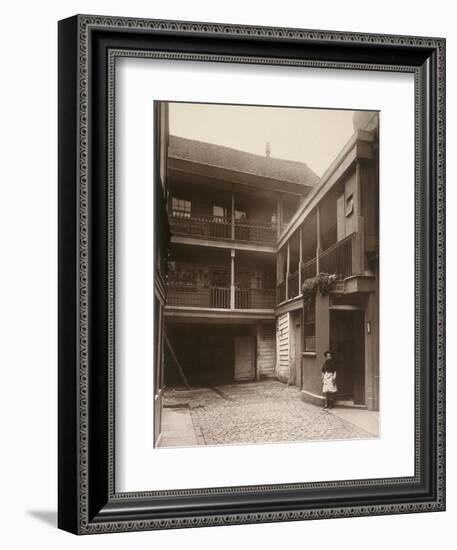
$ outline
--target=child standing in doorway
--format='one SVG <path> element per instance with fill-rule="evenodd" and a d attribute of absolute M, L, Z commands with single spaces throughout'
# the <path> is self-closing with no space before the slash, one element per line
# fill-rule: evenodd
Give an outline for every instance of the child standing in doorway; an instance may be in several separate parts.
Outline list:
<path fill-rule="evenodd" d="M 322 381 L 322 391 L 324 398 L 324 410 L 333 408 L 333 404 L 335 393 L 337 392 L 336 379 L 337 374 L 335 365 L 330 351 L 326 351 L 324 354 L 325 360 L 322 369 L 321 379 Z"/>

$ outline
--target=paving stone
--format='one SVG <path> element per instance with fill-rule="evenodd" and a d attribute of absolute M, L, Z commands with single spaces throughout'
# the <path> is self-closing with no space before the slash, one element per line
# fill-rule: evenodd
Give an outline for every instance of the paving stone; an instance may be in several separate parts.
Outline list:
<path fill-rule="evenodd" d="M 164 405 L 174 407 L 188 405 L 192 416 L 193 424 L 200 429 L 201 437 L 206 445 L 304 441 L 311 440 L 332 440 L 373 438 L 372 434 L 344 419 L 328 413 L 313 405 L 302 401 L 299 390 L 294 386 L 288 386 L 274 379 L 258 382 L 223 385 L 212 388 L 194 388 L 189 392 L 181 392 L 168 389 L 164 391 Z"/>

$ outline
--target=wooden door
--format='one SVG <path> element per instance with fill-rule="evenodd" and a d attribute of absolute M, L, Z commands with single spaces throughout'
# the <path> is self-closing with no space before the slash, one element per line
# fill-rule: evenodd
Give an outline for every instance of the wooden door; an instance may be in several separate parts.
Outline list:
<path fill-rule="evenodd" d="M 235 337 L 235 380 L 239 381 L 246 380 L 253 380 L 255 375 L 253 351 L 253 339 L 249 336 L 245 336 L 241 337 Z"/>
<path fill-rule="evenodd" d="M 294 333 L 295 355 L 295 384 L 298 388 L 302 388 L 302 369 L 301 365 L 302 353 L 302 316 L 301 311 L 296 311 L 294 317 Z"/>
<path fill-rule="evenodd" d="M 366 404 L 365 393 L 365 347 L 364 343 L 365 337 L 364 331 L 365 327 L 363 311 L 355 311 L 353 314 L 353 321 L 352 325 L 353 329 L 353 343 L 354 377 L 354 386 L 353 390 L 354 400 L 354 404 L 364 405 Z"/>
<path fill-rule="evenodd" d="M 354 404 L 365 405 L 365 363 L 364 350 L 365 346 L 364 341 L 364 312 L 361 310 L 331 310 L 330 336 L 331 348 L 338 371 L 337 376 L 338 398 L 344 400 L 352 400 Z"/>

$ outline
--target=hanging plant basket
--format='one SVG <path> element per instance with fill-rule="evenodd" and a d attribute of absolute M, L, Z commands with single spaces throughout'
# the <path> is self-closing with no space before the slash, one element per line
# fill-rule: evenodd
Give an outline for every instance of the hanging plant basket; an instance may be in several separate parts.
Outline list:
<path fill-rule="evenodd" d="M 304 305 L 305 309 L 309 309 L 314 302 L 315 297 L 317 292 L 319 291 L 319 294 L 323 296 L 329 293 L 331 287 L 337 279 L 337 274 L 320 273 L 315 277 L 309 278 L 305 280 L 302 286 L 302 290 Z"/>

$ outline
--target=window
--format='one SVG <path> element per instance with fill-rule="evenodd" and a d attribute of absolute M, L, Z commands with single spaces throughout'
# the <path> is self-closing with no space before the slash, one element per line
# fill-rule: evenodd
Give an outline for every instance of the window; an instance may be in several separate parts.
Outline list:
<path fill-rule="evenodd" d="M 316 348 L 315 335 L 315 305 L 314 303 L 309 307 L 304 308 L 304 326 L 303 330 L 304 340 L 304 351 L 315 352 Z"/>
<path fill-rule="evenodd" d="M 227 209 L 223 207 L 214 205 L 213 208 L 213 216 L 216 220 L 219 218 L 227 218 Z"/>
<path fill-rule="evenodd" d="M 224 288 L 228 288 L 230 285 L 230 281 L 229 272 L 225 270 L 213 270 L 211 276 L 211 286 L 216 287 Z"/>
<path fill-rule="evenodd" d="M 353 194 L 351 194 L 347 197 L 346 202 L 346 217 L 350 216 L 352 214 L 354 207 L 354 201 Z"/>
<path fill-rule="evenodd" d="M 172 215 L 175 217 L 186 218 L 190 218 L 191 214 L 191 202 L 187 200 L 183 199 L 179 199 L 173 196 L 172 201 Z"/>
<path fill-rule="evenodd" d="M 246 212 L 237 210 L 235 210 L 235 219 L 238 220 L 245 220 L 247 219 L 247 215 Z"/>
<path fill-rule="evenodd" d="M 169 269 L 168 280 L 169 284 L 173 286 L 188 287 L 194 287 L 196 284 L 196 279 L 197 277 L 196 270 L 193 266 L 183 263 L 169 262 Z"/>

